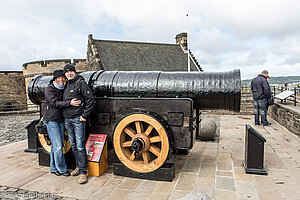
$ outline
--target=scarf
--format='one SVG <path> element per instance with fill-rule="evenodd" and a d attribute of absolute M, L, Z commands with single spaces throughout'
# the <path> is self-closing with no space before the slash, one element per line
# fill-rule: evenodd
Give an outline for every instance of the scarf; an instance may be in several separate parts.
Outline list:
<path fill-rule="evenodd" d="M 64 85 L 60 85 L 55 82 L 53 82 L 55 88 L 60 89 L 58 90 L 63 90 L 64 89 Z"/>

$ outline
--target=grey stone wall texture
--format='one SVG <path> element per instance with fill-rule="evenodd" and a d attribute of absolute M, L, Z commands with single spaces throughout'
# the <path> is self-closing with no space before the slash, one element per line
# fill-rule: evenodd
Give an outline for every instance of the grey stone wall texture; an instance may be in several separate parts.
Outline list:
<path fill-rule="evenodd" d="M 297 135 L 300 136 L 300 113 L 293 110 L 289 109 L 286 107 L 277 103 L 273 104 L 275 105 L 269 107 L 269 116 L 275 120 L 280 124 L 288 129 L 288 130 Z"/>
<path fill-rule="evenodd" d="M 8 111 L 13 107 L 10 105 L 17 105 L 26 104 L 26 98 L 24 77 L 22 71 L 10 71 L 4 72 L 6 71 L 1 71 L 0 74 L 0 83 L 1 81 L 0 88 L 0 112 L 3 111 Z M 23 108 L 19 106 L 17 110 L 21 110 Z"/>

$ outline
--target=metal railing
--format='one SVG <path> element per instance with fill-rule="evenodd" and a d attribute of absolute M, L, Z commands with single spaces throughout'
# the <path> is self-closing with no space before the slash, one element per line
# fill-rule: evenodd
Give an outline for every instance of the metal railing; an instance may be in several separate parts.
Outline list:
<path fill-rule="evenodd" d="M 13 91 L 8 92 L 0 91 L 0 113 L 6 113 L 16 111 L 39 111 L 39 106 L 31 103 L 27 103 L 27 98 L 22 98 L 22 96 L 26 95 L 25 93 L 15 92 L 11 92 Z M 8 95 L 16 96 L 15 98 L 11 97 L 8 97 Z"/>
<path fill-rule="evenodd" d="M 286 91 L 293 91 L 294 93 L 294 94 L 287 98 L 283 100 L 281 100 L 281 103 L 286 103 L 288 101 L 293 102 L 294 106 L 297 106 L 297 103 L 300 103 L 300 88 L 294 87 L 277 86 L 272 86 L 270 87 L 272 92 L 273 96 L 275 96 L 280 93 Z"/>
<path fill-rule="evenodd" d="M 283 100 L 281 100 L 281 103 L 292 102 L 294 105 L 295 106 L 300 103 L 300 88 L 296 87 L 292 87 L 278 86 L 270 86 L 270 89 L 272 93 L 273 97 L 274 97 L 278 94 L 285 91 L 293 91 L 294 93 L 294 94 L 287 98 Z M 242 86 L 241 89 L 241 93 L 244 94 L 252 94 L 251 89 L 249 86 Z"/>

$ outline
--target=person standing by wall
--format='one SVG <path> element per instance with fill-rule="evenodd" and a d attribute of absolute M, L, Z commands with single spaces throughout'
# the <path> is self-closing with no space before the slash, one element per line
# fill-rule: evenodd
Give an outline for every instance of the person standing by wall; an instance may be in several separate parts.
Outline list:
<path fill-rule="evenodd" d="M 267 99 L 271 97 L 271 93 L 269 84 L 267 80 L 268 75 L 268 71 L 267 70 L 263 70 L 260 74 L 251 81 L 251 90 L 253 94 L 254 104 L 255 124 L 256 125 L 260 125 L 259 116 L 259 108 L 261 111 L 261 121 L 263 125 L 264 126 L 270 126 L 270 124 L 267 119 L 268 102 Z"/>
<path fill-rule="evenodd" d="M 81 105 L 78 107 L 68 107 L 63 110 L 63 114 L 65 119 L 65 125 L 71 145 L 72 150 L 75 158 L 76 164 L 76 169 L 70 173 L 73 177 L 79 175 L 78 183 L 82 184 L 87 182 L 87 172 L 88 164 L 86 151 L 85 144 L 85 124 L 86 120 L 91 113 L 94 107 L 95 103 L 94 97 L 89 87 L 82 76 L 78 75 L 74 66 L 69 64 L 64 67 L 64 73 L 67 79 L 67 82 L 63 98 L 65 101 L 75 98 L 81 100 Z"/>
<path fill-rule="evenodd" d="M 46 125 L 48 134 L 52 145 L 50 155 L 50 172 L 58 176 L 62 175 L 65 176 L 70 176 L 69 172 L 67 171 L 67 167 L 64 156 L 63 151 L 64 132 L 65 133 L 64 125 L 63 108 L 73 106 L 75 107 L 80 105 L 81 101 L 74 98 L 63 102 L 63 97 L 64 87 L 66 80 L 64 75 L 63 70 L 55 70 L 53 74 L 53 78 L 50 83 L 45 90 L 44 94 L 45 98 L 45 110 L 43 118 L 44 124 Z"/>

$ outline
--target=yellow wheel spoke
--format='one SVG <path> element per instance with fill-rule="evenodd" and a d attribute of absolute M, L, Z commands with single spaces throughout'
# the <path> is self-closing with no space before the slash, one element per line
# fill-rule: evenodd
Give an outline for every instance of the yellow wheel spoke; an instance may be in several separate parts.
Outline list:
<path fill-rule="evenodd" d="M 127 141 L 122 143 L 122 147 L 131 147 L 131 143 L 132 145 L 131 141 Z"/>
<path fill-rule="evenodd" d="M 145 132 L 146 135 L 149 136 L 153 129 L 153 126 L 149 124 L 149 125 L 146 131 Z"/>
<path fill-rule="evenodd" d="M 155 136 L 150 138 L 150 143 L 161 142 L 161 137 L 159 136 Z"/>
<path fill-rule="evenodd" d="M 137 132 L 130 127 L 126 127 L 124 130 L 124 132 L 128 134 L 130 137 L 134 137 L 134 136 L 136 133 Z"/>
<path fill-rule="evenodd" d="M 139 134 L 143 132 L 144 130 L 143 125 L 141 121 L 136 121 L 135 124 L 136 128 L 136 132 Z"/>
<path fill-rule="evenodd" d="M 154 155 L 159 156 L 160 154 L 160 149 L 154 145 L 150 145 L 149 151 L 151 151 Z"/>
<path fill-rule="evenodd" d="M 150 161 L 150 155 L 148 151 L 146 152 L 144 152 L 142 153 L 144 164 L 148 164 Z"/>
<path fill-rule="evenodd" d="M 132 161 L 135 159 L 135 156 L 133 151 L 129 159 Z"/>

